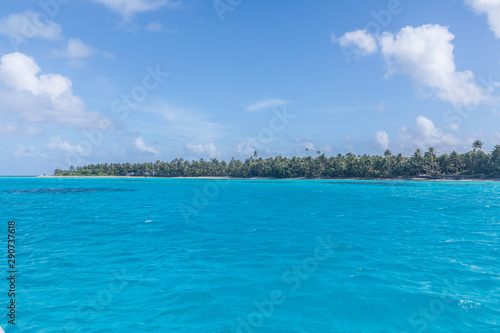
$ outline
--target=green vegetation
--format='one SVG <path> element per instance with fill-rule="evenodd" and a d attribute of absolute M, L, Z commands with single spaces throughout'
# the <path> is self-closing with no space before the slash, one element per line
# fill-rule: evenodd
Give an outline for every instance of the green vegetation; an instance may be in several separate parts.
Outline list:
<path fill-rule="evenodd" d="M 257 152 L 243 162 L 239 160 L 232 159 L 229 163 L 214 158 L 209 161 L 202 160 L 190 162 L 181 158 L 168 162 L 159 161 L 152 163 L 97 164 L 74 168 L 72 165 L 69 171 L 55 170 L 55 175 L 60 176 L 136 176 L 159 177 L 198 177 L 211 176 L 215 177 L 262 178 L 380 178 L 413 177 L 438 178 L 460 176 L 471 178 L 500 176 L 500 145 L 496 145 L 491 153 L 485 153 L 483 142 L 475 140 L 472 151 L 461 154 L 455 152 L 439 155 L 432 146 L 424 153 L 418 148 L 411 157 L 405 157 L 400 154 L 394 156 L 390 150 L 385 151 L 384 156 L 355 155 L 351 153 L 329 157 L 318 151 L 315 158 L 309 156 L 309 149 L 306 157 L 285 158 L 280 156 L 266 159 L 258 158 Z"/>

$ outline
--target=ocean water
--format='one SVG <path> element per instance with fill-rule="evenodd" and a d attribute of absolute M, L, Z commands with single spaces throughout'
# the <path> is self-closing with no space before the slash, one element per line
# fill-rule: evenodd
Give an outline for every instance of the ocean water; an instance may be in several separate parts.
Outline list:
<path fill-rule="evenodd" d="M 2 314 L 0 324 L 7 332 L 80 332 L 84 333 L 139 332 L 263 332 L 281 333 L 382 332 L 500 332 L 500 182 L 450 182 L 286 180 L 98 179 L 0 178 L 0 220 L 5 226 L 0 234 L 2 276 L 7 276 L 7 221 L 16 220 L 16 326 L 7 325 L 7 316 Z M 8 281 L 3 277 L 0 286 L 0 301 L 6 315 Z"/>

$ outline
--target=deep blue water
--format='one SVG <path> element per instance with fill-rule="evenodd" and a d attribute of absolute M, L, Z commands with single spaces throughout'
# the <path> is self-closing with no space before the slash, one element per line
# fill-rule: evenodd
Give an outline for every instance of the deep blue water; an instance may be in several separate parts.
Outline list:
<path fill-rule="evenodd" d="M 449 182 L 236 180 L 226 181 L 174 179 L 53 179 L 0 177 L 0 222 L 5 225 L 0 234 L 2 276 L 6 276 L 7 221 L 16 220 L 17 271 L 16 328 L 7 327 L 5 332 L 219 332 L 295 332 L 500 332 L 500 183 L 476 182 Z M 0 295 L 3 310 L 7 305 L 7 280 L 2 278 Z M 5 329 L 8 318 L 2 313 L 0 325 Z"/>

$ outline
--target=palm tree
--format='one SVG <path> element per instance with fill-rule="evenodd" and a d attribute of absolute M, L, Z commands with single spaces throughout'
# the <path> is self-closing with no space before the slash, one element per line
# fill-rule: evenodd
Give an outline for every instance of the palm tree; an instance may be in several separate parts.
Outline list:
<path fill-rule="evenodd" d="M 401 176 L 401 171 L 403 168 L 403 164 L 405 160 L 405 159 L 401 153 L 398 153 L 398 155 L 396 155 L 396 170 L 399 176 L 400 174 Z"/>
<path fill-rule="evenodd" d="M 491 154 L 491 158 L 490 163 L 491 167 L 490 168 L 490 172 L 498 172 L 500 169 L 500 145 L 496 145 L 493 150 Z"/>
<path fill-rule="evenodd" d="M 432 174 L 434 171 L 434 164 L 436 157 L 436 151 L 434 147 L 429 147 L 427 152 L 423 155 L 428 159 L 429 163 L 430 171 Z"/>
<path fill-rule="evenodd" d="M 411 164 L 414 170 L 411 170 L 411 174 L 418 175 L 423 171 L 423 160 L 422 151 L 419 149 L 417 149 L 413 154 L 410 160 L 411 162 Z"/>
<path fill-rule="evenodd" d="M 479 164 L 481 165 L 481 168 L 483 168 L 485 159 L 484 153 L 483 152 L 484 147 L 484 143 L 483 142 L 479 140 L 475 140 L 472 145 L 474 156 L 473 155 L 474 160 L 479 160 Z M 474 161 L 473 165 L 474 167 L 478 164 Z M 477 172 L 480 170 L 476 170 L 473 172 Z M 480 153 L 483 153 L 484 154 L 477 154 Z"/>
<path fill-rule="evenodd" d="M 393 156 L 392 152 L 388 149 L 384 152 L 384 156 L 386 160 L 386 176 L 388 176 L 391 174 L 392 168 L 391 157 Z"/>
<path fill-rule="evenodd" d="M 306 151 L 307 156 L 308 156 L 309 150 L 311 149 L 307 148 L 305 149 Z"/>
<path fill-rule="evenodd" d="M 460 157 L 460 155 L 455 151 L 453 151 L 450 155 L 451 162 L 453 163 L 455 170 L 456 173 L 459 173 L 459 170 L 461 166 Z"/>
<path fill-rule="evenodd" d="M 500 145 L 495 145 L 493 150 L 492 153 L 492 160 L 495 162 L 500 161 Z"/>
<path fill-rule="evenodd" d="M 473 149 L 473 151 L 478 151 L 476 150 L 482 151 L 484 147 L 484 143 L 483 142 L 479 140 L 475 140 L 472 145 Z"/>

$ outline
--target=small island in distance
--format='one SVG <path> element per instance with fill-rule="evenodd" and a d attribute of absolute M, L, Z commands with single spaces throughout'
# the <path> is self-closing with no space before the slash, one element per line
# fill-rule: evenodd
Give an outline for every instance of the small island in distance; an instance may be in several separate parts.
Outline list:
<path fill-rule="evenodd" d="M 229 163 L 213 158 L 209 160 L 189 161 L 181 158 L 166 162 L 161 161 L 141 163 L 118 163 L 90 165 L 76 168 L 72 165 L 69 170 L 55 169 L 54 176 L 93 177 L 181 177 L 220 177 L 243 178 L 303 178 L 310 179 L 333 178 L 388 179 L 396 178 L 449 179 L 461 179 L 500 178 L 500 145 L 496 145 L 490 154 L 485 152 L 483 142 L 476 140 L 472 146 L 472 150 L 466 153 L 458 153 L 454 151 L 449 154 L 438 154 L 433 146 L 424 151 L 417 149 L 411 157 L 406 157 L 401 154 L 394 155 L 390 150 L 386 150 L 383 156 L 374 155 L 357 155 L 350 153 L 328 157 L 319 151 L 313 153 L 317 155 L 314 159 L 311 152 L 306 148 L 307 156 L 287 158 L 280 156 L 262 159 L 258 157 L 258 151 L 254 152 L 253 156 L 243 161 L 232 159 Z"/>

